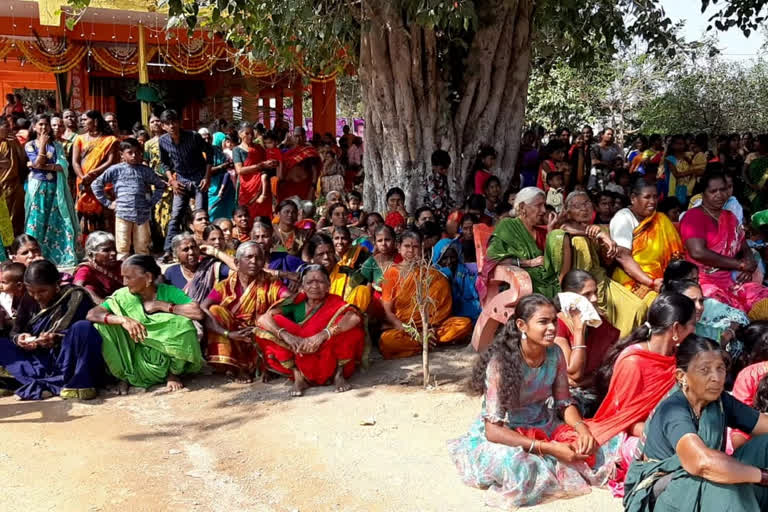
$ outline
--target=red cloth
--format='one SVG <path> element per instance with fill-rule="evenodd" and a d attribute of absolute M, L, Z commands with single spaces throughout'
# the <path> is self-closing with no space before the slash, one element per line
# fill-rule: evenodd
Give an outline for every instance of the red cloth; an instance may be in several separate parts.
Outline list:
<path fill-rule="evenodd" d="M 517 428 L 516 431 L 520 434 L 532 440 L 543 441 L 547 442 L 552 441 L 557 442 L 571 446 L 576 451 L 578 444 L 578 434 L 573 427 L 566 424 L 562 424 L 554 431 L 551 438 L 542 430 L 537 428 Z M 594 466 L 596 459 L 596 455 L 591 455 L 585 461 L 590 467 Z M 537 453 L 534 449 L 533 453 Z"/>
<path fill-rule="evenodd" d="M 239 177 L 240 183 L 240 188 L 238 196 L 238 203 L 248 208 L 250 217 L 253 218 L 260 216 L 271 217 L 272 209 L 271 191 L 268 186 L 266 191 L 262 191 L 262 173 L 258 172 Z M 259 164 L 266 159 L 266 154 L 264 148 L 258 144 L 248 149 L 248 154 L 242 165 L 246 167 Z M 256 199 L 263 193 L 268 197 L 263 203 L 257 203 Z"/>
<path fill-rule="evenodd" d="M 753 407 L 755 395 L 761 379 L 768 374 L 768 361 L 763 361 L 746 367 L 740 371 L 734 383 L 732 395 L 740 401 L 751 407 Z M 734 430 L 750 440 L 751 436 L 738 430 Z"/>
<path fill-rule="evenodd" d="M 591 375 L 600 367 L 608 351 L 618 340 L 620 336 L 620 331 L 613 326 L 603 317 L 601 325 L 596 328 L 588 327 L 585 342 L 587 346 L 587 358 L 584 373 L 586 375 Z M 569 327 L 563 320 L 558 317 L 558 323 L 556 336 L 564 338 L 568 341 L 569 346 L 573 347 L 573 335 Z"/>
<path fill-rule="evenodd" d="M 483 169 L 479 169 L 475 171 L 474 180 L 474 190 L 475 194 L 484 195 L 484 191 L 485 183 L 493 176 L 489 171 Z"/>
<path fill-rule="evenodd" d="M 90 265 L 89 263 L 83 263 L 78 266 L 75 272 L 73 279 L 76 284 L 85 288 L 99 296 L 105 298 L 109 296 L 124 285 L 120 276 L 120 262 L 118 261 L 113 268 L 104 269 L 113 275 L 108 275 Z"/>
<path fill-rule="evenodd" d="M 319 154 L 315 148 L 311 146 L 301 146 L 289 150 L 282 154 L 283 170 L 283 176 L 278 185 L 278 202 L 290 197 L 297 196 L 303 199 L 310 199 L 313 187 L 312 176 L 309 172 L 303 177 L 299 176 L 304 171 L 294 171 L 294 169 L 300 165 L 312 160 L 320 163 L 320 158 Z"/>
<path fill-rule="evenodd" d="M 616 435 L 627 430 L 636 423 L 646 421 L 652 411 L 674 385 L 675 357 L 657 354 L 642 348 L 641 344 L 635 344 L 624 349 L 617 359 L 607 394 L 594 417 L 586 422 L 598 443 L 602 445 Z"/>
<path fill-rule="evenodd" d="M 394 229 L 405 224 L 406 220 L 399 212 L 391 212 L 386 215 L 385 224 L 389 226 Z"/>
<path fill-rule="evenodd" d="M 340 361 L 347 360 L 343 368 L 343 377 L 348 378 L 354 373 L 357 364 L 362 358 L 365 334 L 360 326 L 345 332 L 335 335 L 321 345 L 318 351 L 312 354 L 295 354 L 289 349 L 269 340 L 257 337 L 256 341 L 261 350 L 267 366 L 276 372 L 292 377 L 294 372 L 288 367 L 292 361 L 295 366 L 310 383 L 316 385 L 324 385 L 333 377 Z M 277 324 L 291 334 L 304 338 L 312 336 L 338 323 L 344 315 L 341 309 L 355 309 L 338 296 L 329 294 L 322 306 L 302 323 L 298 324 L 286 316 L 276 314 L 275 319 Z M 306 298 L 301 294 L 294 301 L 301 301 Z"/>

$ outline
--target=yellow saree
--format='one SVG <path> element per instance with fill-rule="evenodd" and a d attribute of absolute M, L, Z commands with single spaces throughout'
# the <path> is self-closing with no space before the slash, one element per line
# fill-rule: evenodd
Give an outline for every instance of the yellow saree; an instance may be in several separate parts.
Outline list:
<path fill-rule="evenodd" d="M 664 271 L 671 260 L 684 258 L 684 248 L 679 234 L 676 228 L 666 215 L 656 212 L 643 220 L 633 231 L 632 256 L 645 273 L 653 279 L 663 278 Z M 644 299 L 648 296 L 652 301 L 656 294 L 649 288 L 638 283 L 621 268 L 617 268 L 614 272 L 612 278 L 639 297 Z"/>
<path fill-rule="evenodd" d="M 368 252 L 366 248 L 362 246 L 356 246 L 350 248 L 341 258 L 336 265 L 330 275 L 331 286 L 330 293 L 342 298 L 349 304 L 356 306 L 360 311 L 364 312 L 368 309 L 371 299 L 371 286 L 360 284 L 366 281 L 359 270 L 360 265 L 368 256 Z"/>

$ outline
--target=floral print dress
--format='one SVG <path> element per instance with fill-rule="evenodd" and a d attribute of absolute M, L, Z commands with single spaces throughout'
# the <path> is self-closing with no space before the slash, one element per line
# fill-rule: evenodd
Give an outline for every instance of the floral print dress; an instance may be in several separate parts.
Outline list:
<path fill-rule="evenodd" d="M 503 385 L 500 361 L 493 356 L 486 371 L 486 389 L 481 412 L 466 435 L 449 442 L 449 452 L 465 484 L 486 489 L 486 505 L 505 508 L 534 505 L 546 500 L 576 496 L 589 493 L 592 485 L 605 485 L 614 471 L 618 444 L 613 440 L 599 449 L 594 466 L 590 468 L 585 462 L 564 463 L 551 456 L 540 456 L 523 448 L 489 442 L 486 437 L 485 420 L 513 429 L 539 429 L 551 437 L 556 429 L 564 424 L 558 417 L 566 407 L 573 404 L 569 391 L 565 359 L 558 346 L 549 346 L 544 363 L 538 368 L 523 367 L 519 407 L 509 411 L 500 403 L 499 390 Z"/>

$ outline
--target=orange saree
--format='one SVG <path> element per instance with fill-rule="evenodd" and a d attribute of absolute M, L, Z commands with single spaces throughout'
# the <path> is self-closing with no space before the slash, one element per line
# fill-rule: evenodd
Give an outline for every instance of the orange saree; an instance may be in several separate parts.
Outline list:
<path fill-rule="evenodd" d="M 633 231 L 632 256 L 646 274 L 653 279 L 663 278 L 664 271 L 671 260 L 683 258 L 685 253 L 681 238 L 676 228 L 666 215 L 656 212 L 643 220 Z M 620 267 L 614 271 L 612 278 L 630 290 L 642 299 L 652 290 L 637 282 Z"/>
<path fill-rule="evenodd" d="M 430 329 L 434 329 L 437 343 L 447 343 L 465 338 L 471 334 L 472 322 L 468 317 L 452 317 L 452 296 L 450 283 L 441 272 L 431 267 L 410 266 L 406 264 L 391 265 L 384 274 L 382 282 L 382 302 L 391 303 L 396 316 L 404 324 L 409 324 L 420 330 L 423 325 L 421 315 L 419 311 L 417 281 L 428 282 L 427 294 L 431 302 L 428 307 Z M 382 332 L 379 348 L 385 359 L 404 358 L 421 353 L 423 345 L 404 330 L 389 329 Z"/>
<path fill-rule="evenodd" d="M 363 355 L 365 333 L 362 327 L 356 327 L 350 330 L 336 334 L 322 344 L 316 352 L 309 354 L 296 354 L 272 333 L 258 329 L 256 341 L 263 356 L 266 369 L 293 378 L 293 368 L 298 369 L 308 382 L 314 385 L 324 385 L 332 378 L 339 367 L 343 367 L 343 376 L 348 379 L 354 372 Z M 281 313 L 274 318 L 279 327 L 300 338 L 306 338 L 317 334 L 336 325 L 348 312 L 361 313 L 338 296 L 329 294 L 321 306 L 311 311 L 306 311 L 306 296 L 302 293 L 293 298 L 284 300 L 277 306 Z"/>
<path fill-rule="evenodd" d="M 287 292 L 281 281 L 269 276 L 267 281 L 259 283 L 253 281 L 244 291 L 239 282 L 237 273 L 233 272 L 224 280 L 216 284 L 209 297 L 216 303 L 209 308 L 211 315 L 221 327 L 229 331 L 233 331 L 246 328 L 255 328 L 259 316 L 263 314 Z M 258 369 L 260 357 L 256 343 L 244 344 L 209 331 L 207 345 L 207 360 L 213 365 L 228 369 L 234 368 L 251 373 Z"/>
<path fill-rule="evenodd" d="M 87 134 L 82 134 L 75 137 L 73 145 L 79 147 L 80 166 L 84 176 L 89 174 L 101 165 L 108 156 L 115 148 L 119 144 L 119 140 L 113 135 L 102 135 L 93 139 Z M 90 187 L 83 185 L 81 177 L 76 178 L 77 198 L 75 204 L 75 209 L 83 218 L 82 233 L 83 237 L 96 230 L 103 229 L 105 225 L 104 219 L 100 217 L 105 211 L 103 206 L 95 197 Z M 104 187 L 108 195 L 112 195 L 112 185 Z"/>

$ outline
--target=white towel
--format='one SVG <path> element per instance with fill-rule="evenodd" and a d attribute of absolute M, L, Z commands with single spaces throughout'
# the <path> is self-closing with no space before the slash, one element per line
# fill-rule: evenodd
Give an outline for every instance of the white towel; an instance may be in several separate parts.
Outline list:
<path fill-rule="evenodd" d="M 563 292 L 558 294 L 558 299 L 563 313 L 568 314 L 571 308 L 574 307 L 579 310 L 583 322 L 590 327 L 600 327 L 602 320 L 597 310 L 584 296 L 571 292 Z"/>

